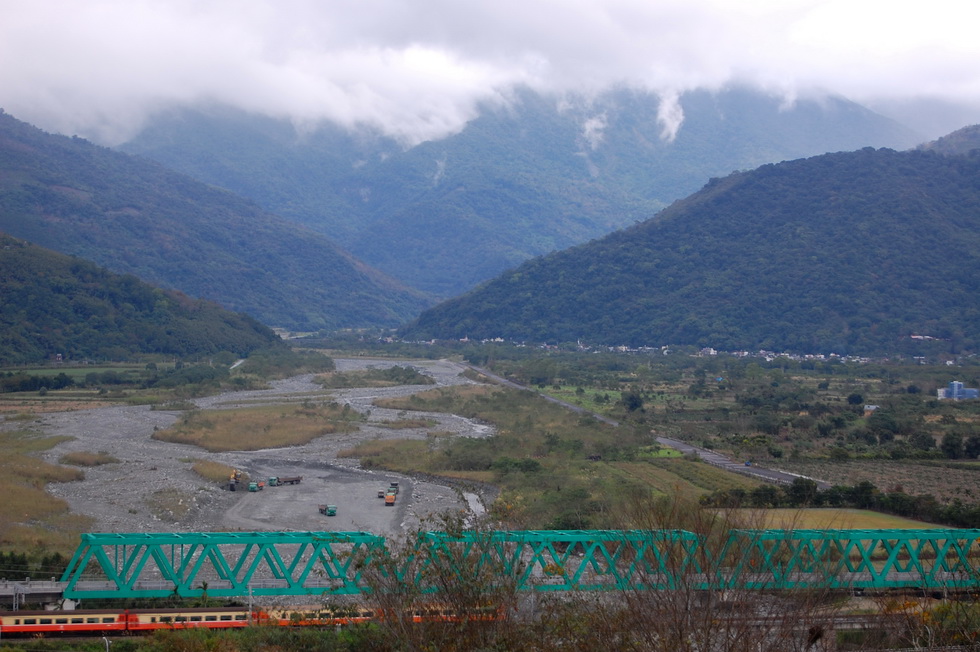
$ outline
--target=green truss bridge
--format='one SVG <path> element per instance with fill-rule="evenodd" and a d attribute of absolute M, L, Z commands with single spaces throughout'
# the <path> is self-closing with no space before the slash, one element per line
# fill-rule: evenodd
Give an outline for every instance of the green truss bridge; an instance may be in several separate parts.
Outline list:
<path fill-rule="evenodd" d="M 919 588 L 932 590 L 980 587 L 980 530 L 954 529 L 890 530 L 733 530 L 718 542 L 683 530 L 425 532 L 398 552 L 391 551 L 385 538 L 365 532 L 284 532 L 85 534 L 61 581 L 65 598 L 214 597 L 306 595 L 328 596 L 359 595 L 378 590 L 410 590 L 435 593 L 448 582 L 484 582 L 525 591 L 669 590 L 674 588 L 787 590 L 808 588 L 853 589 Z"/>

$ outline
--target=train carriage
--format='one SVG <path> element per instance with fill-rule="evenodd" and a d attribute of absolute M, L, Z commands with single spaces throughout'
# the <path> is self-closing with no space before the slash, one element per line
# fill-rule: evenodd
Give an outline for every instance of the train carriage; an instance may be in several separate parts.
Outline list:
<path fill-rule="evenodd" d="M 267 618 L 263 613 L 251 614 L 246 608 L 230 607 L 225 608 L 177 609 L 113 609 L 58 611 L 24 611 L 0 612 L 0 637 L 10 635 L 30 635 L 103 633 L 122 632 L 144 632 L 162 629 L 183 629 L 200 627 L 215 628 L 245 627 L 253 621 L 261 621 Z"/>
<path fill-rule="evenodd" d="M 19 634 L 79 633 L 127 631 L 129 615 L 125 611 L 115 610 L 78 610 L 74 611 L 22 611 L 0 612 L 0 636 Z"/>

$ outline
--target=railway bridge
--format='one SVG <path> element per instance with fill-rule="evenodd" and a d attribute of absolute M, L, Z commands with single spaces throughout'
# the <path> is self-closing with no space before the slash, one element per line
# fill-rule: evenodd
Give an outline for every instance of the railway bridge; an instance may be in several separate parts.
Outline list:
<path fill-rule="evenodd" d="M 476 581 L 531 592 L 634 590 L 669 590 L 685 586 L 700 590 L 745 588 L 750 590 L 915 588 L 929 590 L 980 588 L 980 529 L 892 529 L 884 530 L 733 530 L 722 536 L 705 537 L 684 530 L 497 531 L 421 532 L 413 542 L 395 547 L 382 536 L 360 532 L 85 533 L 59 584 L 64 598 L 242 597 L 246 596 L 359 595 L 380 590 L 434 592 L 451 583 Z"/>

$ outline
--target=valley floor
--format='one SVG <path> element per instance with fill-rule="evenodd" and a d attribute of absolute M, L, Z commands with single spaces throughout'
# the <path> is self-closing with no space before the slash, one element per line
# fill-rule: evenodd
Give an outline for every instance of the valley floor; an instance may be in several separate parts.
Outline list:
<path fill-rule="evenodd" d="M 356 458 L 338 458 L 338 453 L 362 441 L 380 438 L 426 438 L 426 428 L 393 430 L 373 424 L 397 419 L 397 412 L 372 406 L 375 397 L 408 395 L 420 390 L 419 386 L 361 389 L 324 390 L 307 375 L 271 383 L 271 389 L 230 393 L 194 400 L 199 409 L 219 409 L 266 403 L 306 401 L 349 403 L 352 408 L 371 415 L 356 431 L 322 436 L 303 446 L 245 452 L 212 453 L 193 446 L 152 440 L 153 431 L 169 427 L 181 417 L 180 411 L 151 410 L 148 406 L 106 407 L 42 415 L 40 429 L 47 435 L 73 437 L 45 453 L 48 461 L 55 462 L 68 452 L 108 452 L 120 462 L 85 469 L 84 481 L 49 485 L 49 492 L 68 502 L 72 512 L 94 518 L 93 531 L 113 532 L 261 530 L 362 531 L 391 535 L 413 526 L 428 515 L 480 506 L 476 496 L 456 491 L 450 487 L 393 474 L 360 469 Z M 213 460 L 244 471 L 253 479 L 266 479 L 271 476 L 304 476 L 301 484 L 270 488 L 260 492 L 232 491 L 204 480 L 191 469 L 194 461 Z M 437 422 L 436 429 L 479 438 L 491 433 L 490 427 L 453 415 L 431 413 L 423 416 Z M 461 366 L 445 361 L 414 362 L 441 385 L 466 383 Z M 388 361 L 363 359 L 336 360 L 339 372 L 395 364 Z M 377 497 L 378 490 L 387 487 L 390 481 L 399 481 L 401 489 L 395 508 L 388 508 Z M 329 518 L 319 514 L 318 504 L 337 504 L 338 516 Z"/>

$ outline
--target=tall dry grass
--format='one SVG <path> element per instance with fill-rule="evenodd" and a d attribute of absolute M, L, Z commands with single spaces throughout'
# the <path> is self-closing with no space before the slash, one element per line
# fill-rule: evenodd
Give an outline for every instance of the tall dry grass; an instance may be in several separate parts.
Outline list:
<path fill-rule="evenodd" d="M 107 464 L 119 463 L 120 460 L 105 451 L 100 451 L 96 453 L 85 451 L 78 451 L 65 454 L 59 458 L 59 463 L 72 466 L 91 467 Z"/>
<path fill-rule="evenodd" d="M 194 445 L 212 452 L 255 450 L 303 445 L 318 437 L 355 430 L 362 417 L 346 405 L 325 405 L 283 405 L 263 406 L 226 410 L 193 411 L 187 414 L 171 428 L 155 432 L 152 438 L 164 441 Z"/>
<path fill-rule="evenodd" d="M 67 503 L 48 494 L 44 489 L 48 483 L 78 481 L 85 476 L 80 469 L 46 463 L 36 455 L 70 438 L 65 437 L 46 437 L 30 430 L 17 430 L 0 433 L 0 488 L 0 548 L 14 550 L 52 550 L 68 554 L 77 545 L 78 534 L 89 527 L 90 520 L 72 516 Z"/>
<path fill-rule="evenodd" d="M 228 465 L 217 462 L 206 460 L 195 460 L 192 465 L 192 470 L 200 476 L 208 481 L 219 484 L 223 484 L 228 482 L 231 475 L 235 469 Z M 247 478 L 243 480 L 247 482 Z"/>

